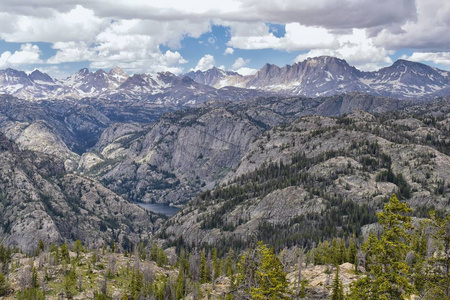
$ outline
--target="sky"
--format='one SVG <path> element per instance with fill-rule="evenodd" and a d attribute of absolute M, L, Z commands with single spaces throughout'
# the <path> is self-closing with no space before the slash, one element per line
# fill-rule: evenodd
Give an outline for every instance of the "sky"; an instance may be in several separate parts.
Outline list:
<path fill-rule="evenodd" d="M 192 70 L 206 70 L 214 66 L 246 75 L 254 73 L 266 63 L 282 66 L 304 60 L 309 57 L 326 55 L 339 57 L 361 70 L 373 71 L 390 65 L 399 58 L 425 63 L 446 70 L 450 70 L 450 1 L 445 0 L 222 0 L 56 0 L 0 0 L 0 69 L 11 68 L 27 71 L 39 69 L 57 78 L 64 78 L 82 68 L 109 70 L 117 65 L 129 73 L 153 73 L 167 71 L 177 74 L 183 74 Z"/>

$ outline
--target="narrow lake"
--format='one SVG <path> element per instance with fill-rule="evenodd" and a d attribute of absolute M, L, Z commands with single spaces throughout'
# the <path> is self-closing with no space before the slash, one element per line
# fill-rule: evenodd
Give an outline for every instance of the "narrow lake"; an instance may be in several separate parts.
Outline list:
<path fill-rule="evenodd" d="M 136 202 L 134 203 L 145 209 L 152 212 L 157 213 L 163 214 L 169 217 L 171 217 L 179 211 L 180 209 L 176 207 L 170 206 L 166 204 L 152 203 L 148 203 Z"/>

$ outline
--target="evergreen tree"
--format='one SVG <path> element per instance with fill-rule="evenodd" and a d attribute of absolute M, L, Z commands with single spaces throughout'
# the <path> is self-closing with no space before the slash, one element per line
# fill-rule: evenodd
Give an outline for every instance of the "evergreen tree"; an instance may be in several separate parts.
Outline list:
<path fill-rule="evenodd" d="M 200 262 L 200 281 L 201 283 L 205 283 L 209 281 L 209 276 L 205 249 L 202 249 L 201 253 Z"/>
<path fill-rule="evenodd" d="M 286 274 L 283 269 L 283 266 L 278 258 L 275 256 L 273 248 L 269 248 L 260 242 L 258 248 L 257 252 L 259 260 L 256 275 L 256 284 L 251 289 L 251 294 L 253 299 L 289 299 L 288 280 L 287 282 Z"/>
<path fill-rule="evenodd" d="M 61 258 L 68 263 L 70 262 L 70 259 L 68 247 L 67 243 L 65 243 L 61 245 L 60 254 L 61 252 Z"/>
<path fill-rule="evenodd" d="M 7 279 L 0 270 L 0 296 L 3 296 L 7 294 L 9 285 L 8 284 Z"/>
<path fill-rule="evenodd" d="M 38 276 L 37 271 L 35 267 L 34 266 L 32 270 L 31 283 L 31 287 L 34 288 L 38 288 L 39 286 Z"/>
<path fill-rule="evenodd" d="M 77 288 L 77 277 L 75 265 L 72 265 L 71 269 L 65 277 L 64 279 L 63 286 L 66 297 L 70 299 L 75 295 L 77 291 L 76 286 Z"/>
<path fill-rule="evenodd" d="M 81 252 L 84 251 L 81 241 L 78 239 L 77 239 L 74 244 L 73 250 L 76 254 L 77 256 L 77 260 L 79 257 Z"/>
<path fill-rule="evenodd" d="M 165 249 L 159 248 L 157 250 L 157 255 L 156 262 L 159 267 L 161 267 L 168 263 L 168 259 L 166 254 L 164 250 Z"/>
<path fill-rule="evenodd" d="M 337 264 L 336 268 L 336 272 L 332 287 L 332 292 L 331 299 L 334 300 L 344 300 L 343 284 L 342 283 L 339 276 L 339 267 Z"/>
<path fill-rule="evenodd" d="M 233 270 L 234 260 L 234 252 L 232 248 L 230 248 L 228 253 L 227 256 L 225 265 L 226 269 L 225 271 L 226 275 L 227 276 L 231 278 L 234 274 L 234 268 Z"/>
<path fill-rule="evenodd" d="M 218 258 L 217 249 L 215 248 L 213 248 L 212 253 L 212 267 L 214 270 L 215 278 L 217 278 L 221 275 L 220 268 L 220 263 Z"/>
<path fill-rule="evenodd" d="M 40 252 L 44 251 L 45 247 L 44 243 L 41 238 L 38 243 L 38 253 L 42 253 Z"/>
<path fill-rule="evenodd" d="M 180 299 L 184 297 L 185 293 L 185 283 L 184 268 L 180 267 L 176 283 L 176 299 Z"/>
<path fill-rule="evenodd" d="M 411 236 L 408 230 L 412 229 L 411 218 L 407 215 L 412 209 L 408 207 L 405 203 L 401 203 L 394 194 L 390 199 L 389 203 L 385 204 L 383 212 L 377 214 L 380 223 L 383 227 L 383 232 L 379 239 L 371 235 L 362 247 L 366 253 L 368 260 L 366 264 L 369 271 L 366 277 L 364 277 L 352 284 L 350 295 L 350 299 L 403 299 L 414 293 L 414 288 L 409 281 L 410 272 L 410 268 L 405 260 L 407 254 L 410 249 Z"/>
<path fill-rule="evenodd" d="M 129 289 L 130 290 L 131 298 L 134 299 L 139 299 L 139 298 L 141 295 L 143 287 L 143 275 L 141 271 L 139 270 L 134 270 L 132 274 L 132 276 Z"/>
<path fill-rule="evenodd" d="M 357 248 L 355 242 L 355 238 L 354 234 L 351 240 L 350 238 L 350 242 L 348 250 L 347 261 L 355 265 L 355 271 L 357 271 Z"/>
<path fill-rule="evenodd" d="M 20 300 L 45 300 L 45 296 L 42 291 L 41 291 L 37 288 L 27 288 L 22 291 L 19 291 L 17 294 L 17 299 Z"/>
<path fill-rule="evenodd" d="M 435 212 L 433 210 L 430 214 L 432 227 L 434 228 L 434 232 L 433 236 L 437 244 L 434 252 L 427 261 L 429 269 L 426 275 L 426 284 L 425 286 L 428 294 L 426 299 L 450 299 L 450 214 L 448 214 L 442 219 L 437 217 Z"/>
<path fill-rule="evenodd" d="M 347 261 L 347 250 L 345 244 L 344 239 L 340 239 L 338 251 L 338 263 L 341 264 L 342 264 Z"/>

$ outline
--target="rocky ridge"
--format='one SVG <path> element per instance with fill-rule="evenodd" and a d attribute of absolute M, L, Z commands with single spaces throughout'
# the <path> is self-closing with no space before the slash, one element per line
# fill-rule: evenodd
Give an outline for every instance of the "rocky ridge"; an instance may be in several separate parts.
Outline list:
<path fill-rule="evenodd" d="M 406 99 L 413 99 L 421 97 L 432 97 L 445 95 L 450 83 L 448 71 L 441 70 L 419 63 L 403 60 L 398 60 L 391 66 L 372 72 L 363 72 L 351 66 L 344 60 L 327 56 L 309 58 L 303 61 L 281 67 L 275 65 L 267 64 L 260 69 L 255 75 L 243 76 L 236 74 L 228 74 L 216 72 L 212 69 L 206 71 L 201 74 L 198 72 L 185 74 L 200 82 L 204 82 L 205 77 L 209 78 L 208 82 L 217 88 L 229 85 L 252 89 L 258 89 L 288 95 L 299 95 L 311 97 L 320 97 L 352 92 L 360 92 L 378 96 Z"/>
<path fill-rule="evenodd" d="M 353 232 L 358 235 L 362 225 L 374 222 L 376 213 L 390 194 L 396 193 L 416 210 L 417 215 L 431 207 L 448 210 L 450 167 L 449 111 L 447 102 L 447 110 L 436 104 L 427 115 L 407 113 L 375 115 L 360 111 L 338 118 L 315 116 L 303 117 L 285 125 L 277 126 L 259 136 L 249 146 L 238 167 L 227 174 L 219 187 L 200 195 L 166 224 L 159 236 L 177 243 L 181 240 L 187 245 L 225 245 L 243 246 L 254 235 L 274 246 L 290 244 L 290 241 L 303 241 L 305 246 L 330 236 L 340 236 Z M 334 219 L 329 229 L 326 224 L 329 219 Z"/>
<path fill-rule="evenodd" d="M 398 60 L 391 66 L 372 72 L 363 72 L 351 66 L 344 60 L 335 57 L 321 56 L 281 67 L 267 63 L 255 75 L 243 76 L 235 72 L 222 70 L 215 67 L 205 71 L 192 71 L 180 76 L 167 72 L 152 74 L 145 73 L 129 75 L 117 66 L 108 72 L 100 69 L 93 72 L 85 68 L 64 79 L 53 79 L 49 75 L 36 70 L 29 74 L 12 69 L 0 70 L 0 92 L 27 100 L 52 99 L 70 99 L 97 98 L 110 101 L 137 100 L 167 106 L 194 106 L 211 99 L 232 100 L 242 100 L 254 97 L 278 94 L 289 96 L 321 97 L 353 92 L 367 93 L 375 96 L 392 97 L 403 99 L 431 98 L 448 94 L 450 85 L 449 72 L 431 67 L 424 64 L 403 60 Z"/>
<path fill-rule="evenodd" d="M 125 200 L 93 179 L 73 174 L 66 173 L 63 161 L 55 156 L 27 151 L 22 151 L 2 134 L 0 134 L 0 233 L 0 239 L 4 245 L 18 247 L 24 251 L 32 251 L 40 239 L 49 244 L 53 242 L 60 243 L 67 239 L 71 240 L 80 239 L 87 245 L 100 245 L 114 239 L 125 247 L 149 238 L 160 223 L 157 216 L 152 215 L 135 205 Z"/>

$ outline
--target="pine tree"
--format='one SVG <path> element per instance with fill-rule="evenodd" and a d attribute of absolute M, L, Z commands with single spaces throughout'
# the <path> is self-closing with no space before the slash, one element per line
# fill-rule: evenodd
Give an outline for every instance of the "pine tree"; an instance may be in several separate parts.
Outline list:
<path fill-rule="evenodd" d="M 64 290 L 66 297 L 70 299 L 71 298 L 76 294 L 77 290 L 76 291 L 77 283 L 77 278 L 75 265 L 72 265 L 71 269 L 70 270 L 66 276 L 65 276 L 63 284 Z"/>
<path fill-rule="evenodd" d="M 342 264 L 347 261 L 347 250 L 345 244 L 344 239 L 340 239 L 340 241 L 338 251 L 339 251 L 338 258 L 338 263 L 341 264 Z"/>
<path fill-rule="evenodd" d="M 45 247 L 44 243 L 41 238 L 38 243 L 38 253 L 40 253 L 44 251 Z"/>
<path fill-rule="evenodd" d="M 273 249 L 268 247 L 260 242 L 257 250 L 257 254 L 259 259 L 256 272 L 255 285 L 251 287 L 251 295 L 253 299 L 289 299 L 288 280 L 287 282 L 286 274 L 283 269 L 283 266 L 280 261 L 275 255 Z"/>
<path fill-rule="evenodd" d="M 340 279 L 339 274 L 340 269 L 338 265 L 336 267 L 336 272 L 332 287 L 332 292 L 331 299 L 334 300 L 344 300 L 344 298 L 343 285 Z"/>
<path fill-rule="evenodd" d="M 69 263 L 70 261 L 70 259 L 68 247 L 67 243 L 65 243 L 61 245 L 60 254 L 61 252 L 61 257 L 65 262 Z"/>
<path fill-rule="evenodd" d="M 38 288 L 39 286 L 38 276 L 37 271 L 35 267 L 34 266 L 32 270 L 31 283 L 31 287 L 34 288 Z"/>
<path fill-rule="evenodd" d="M 367 276 L 360 279 L 351 285 L 350 299 L 403 299 L 414 293 L 414 286 L 409 282 L 410 268 L 405 260 L 407 254 L 410 249 L 411 236 L 408 230 L 412 229 L 411 218 L 406 215 L 412 211 L 405 203 L 401 203 L 394 194 L 390 199 L 389 203 L 385 204 L 384 211 L 377 214 L 379 222 L 383 227 L 383 232 L 379 239 L 372 235 L 369 236 L 368 240 L 364 243 L 363 248 L 367 256 L 367 269 L 369 270 Z"/>
<path fill-rule="evenodd" d="M 234 256 L 234 252 L 232 248 L 230 248 L 228 253 L 227 256 L 225 265 L 226 269 L 225 271 L 227 276 L 231 278 L 234 274 L 233 266 Z"/>
<path fill-rule="evenodd" d="M 81 252 L 84 251 L 81 241 L 78 239 L 77 239 L 74 244 L 73 250 L 77 255 L 77 260 L 79 257 Z"/>
<path fill-rule="evenodd" d="M 217 278 L 221 275 L 220 268 L 220 263 L 218 258 L 217 249 L 215 248 L 213 248 L 212 253 L 212 267 L 214 270 L 215 278 Z"/>
<path fill-rule="evenodd" d="M 185 293 L 185 285 L 184 268 L 182 267 L 180 267 L 176 283 L 176 299 L 180 299 L 184 297 Z"/>
<path fill-rule="evenodd" d="M 355 265 L 355 273 L 357 270 L 357 248 L 355 242 L 355 238 L 354 234 L 351 240 L 350 238 L 350 242 L 348 250 L 347 261 Z"/>
<path fill-rule="evenodd" d="M 450 213 L 441 219 L 437 217 L 435 212 L 431 210 L 430 214 L 432 227 L 434 228 L 434 232 L 433 236 L 437 244 L 436 249 L 427 262 L 430 268 L 430 269 L 427 275 L 426 287 L 429 292 L 429 298 L 442 299 L 450 299 Z"/>
<path fill-rule="evenodd" d="M 139 299 L 139 296 L 140 298 L 143 287 L 143 275 L 141 271 L 139 270 L 134 270 L 132 274 L 131 283 L 130 281 L 129 289 L 131 296 L 132 299 Z"/>
<path fill-rule="evenodd" d="M 0 270 L 0 296 L 3 296 L 7 294 L 9 285 L 8 284 L 7 279 Z"/>
<path fill-rule="evenodd" d="M 208 268 L 207 266 L 206 253 L 204 249 L 203 248 L 201 252 L 200 265 L 200 282 L 203 283 L 207 283 L 209 280 Z"/>
<path fill-rule="evenodd" d="M 158 248 L 157 253 L 157 257 L 156 262 L 159 267 L 161 267 L 167 264 L 168 260 L 167 256 L 163 248 Z"/>

